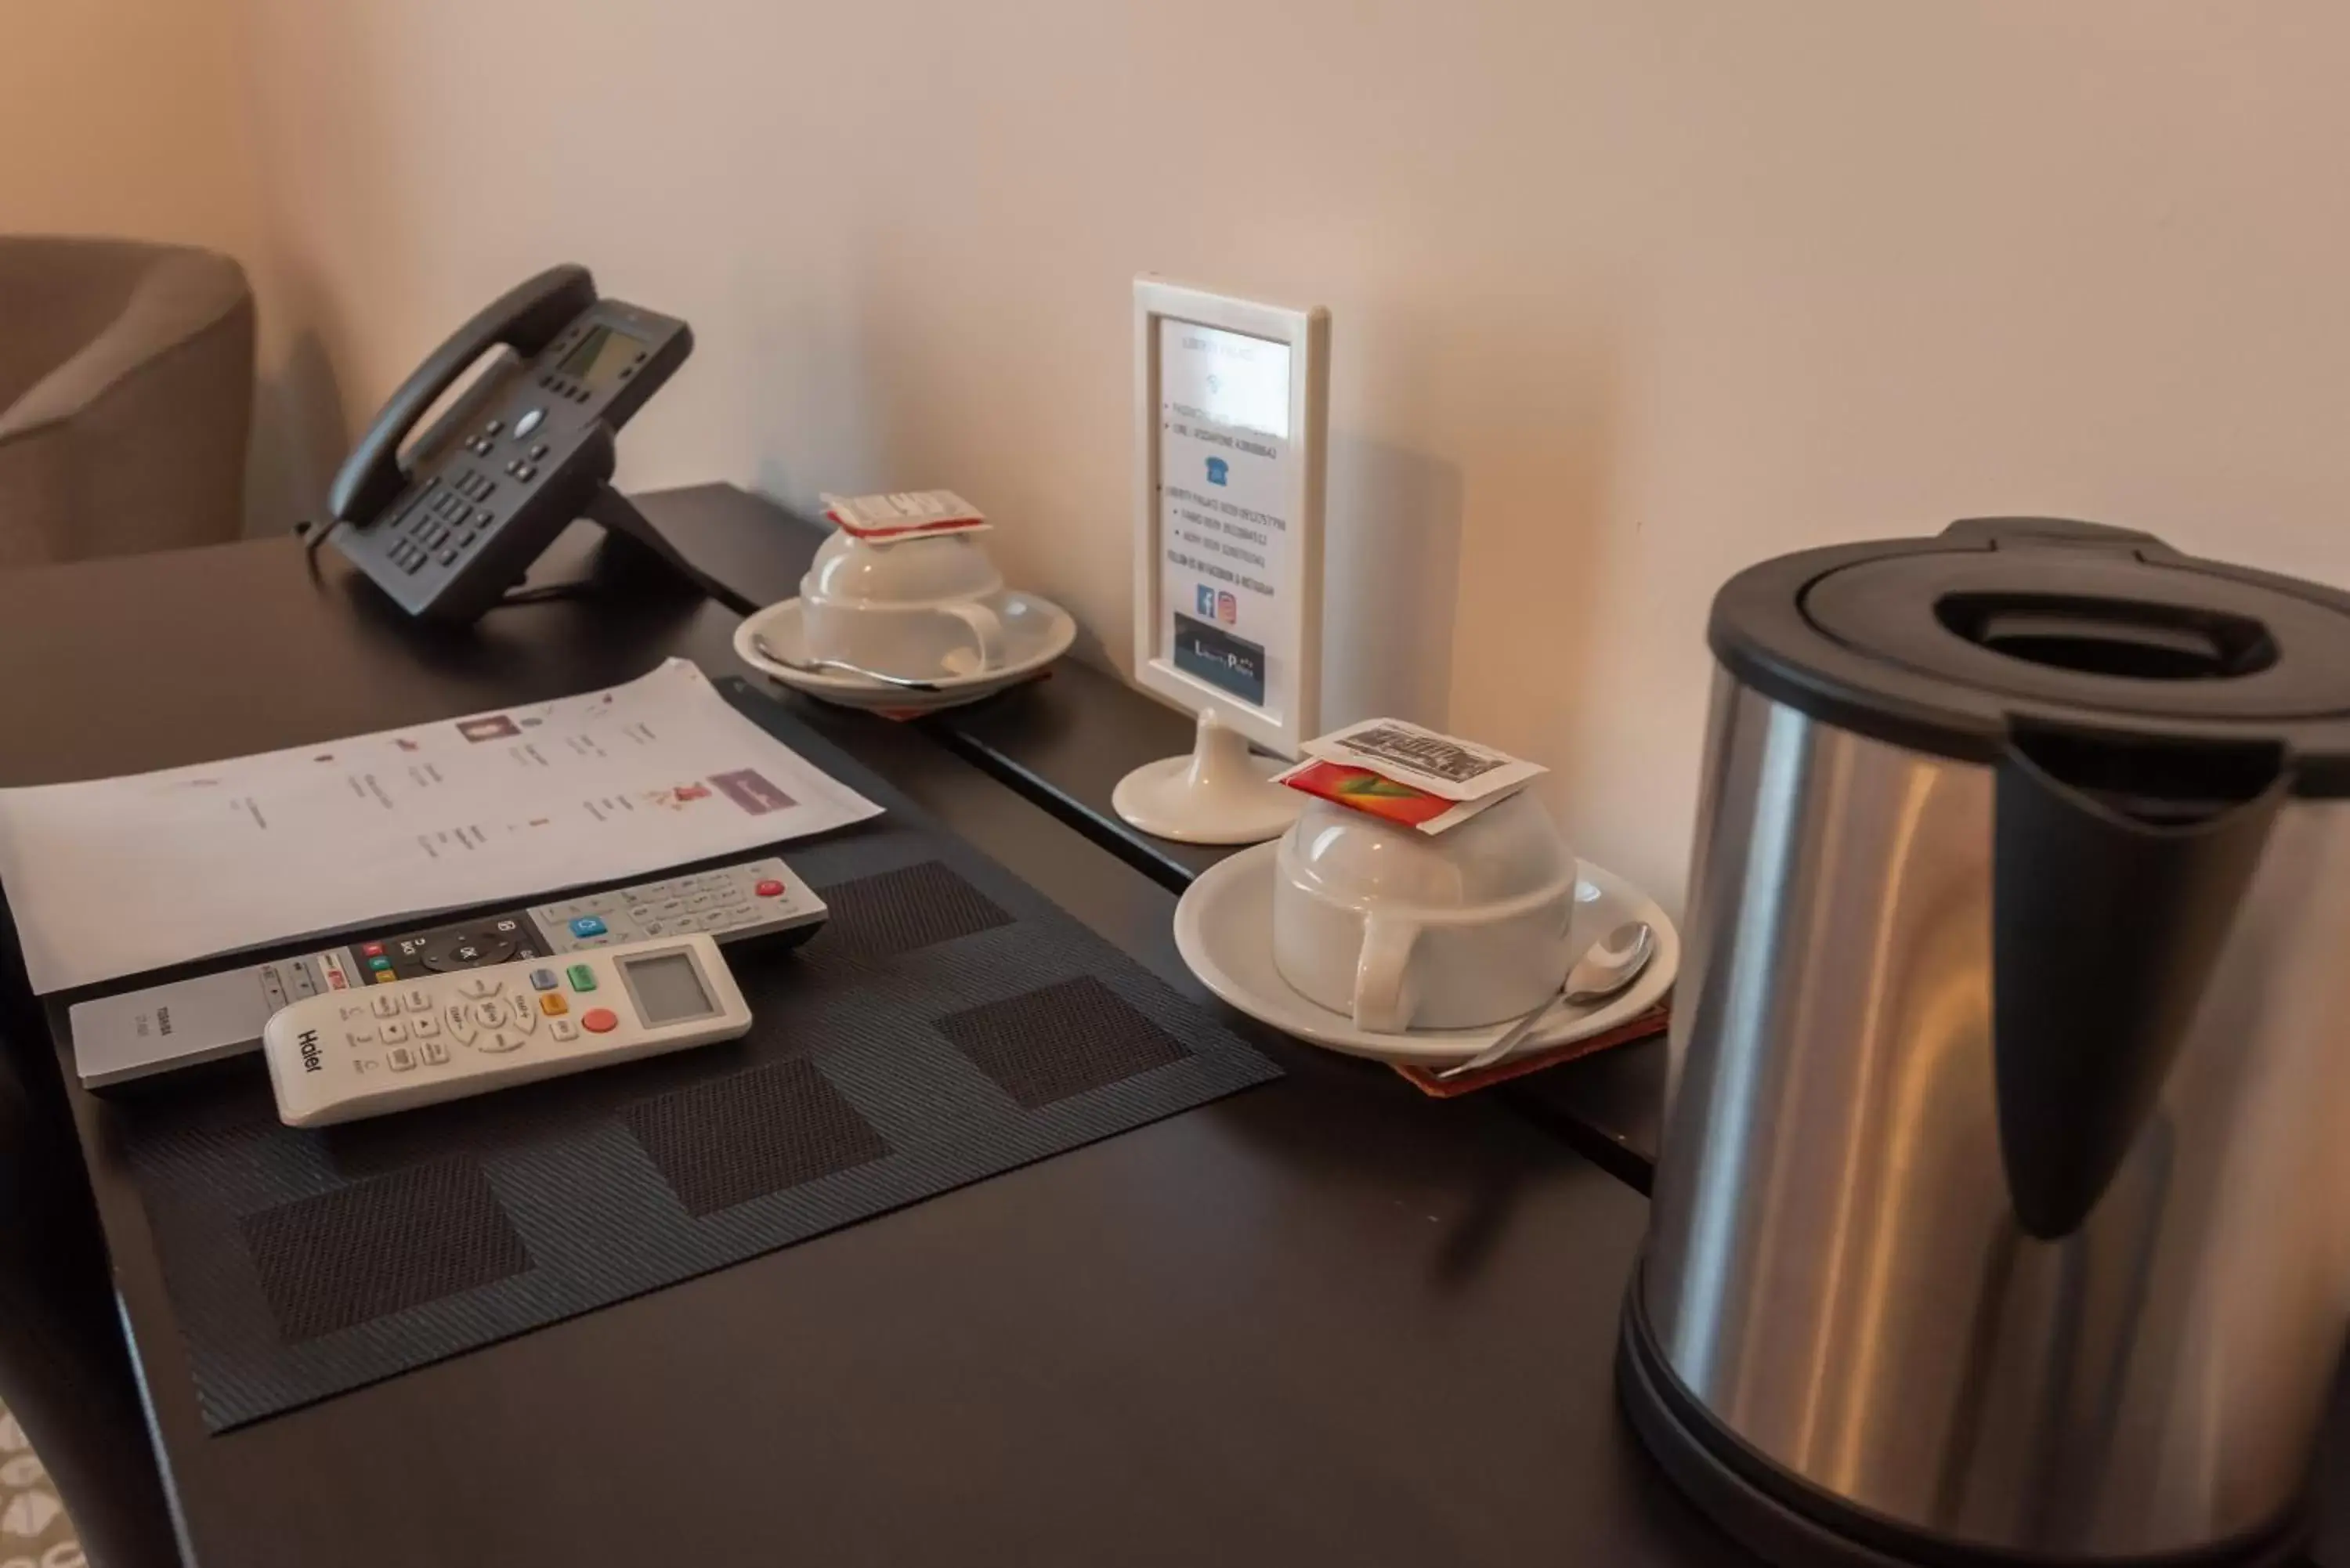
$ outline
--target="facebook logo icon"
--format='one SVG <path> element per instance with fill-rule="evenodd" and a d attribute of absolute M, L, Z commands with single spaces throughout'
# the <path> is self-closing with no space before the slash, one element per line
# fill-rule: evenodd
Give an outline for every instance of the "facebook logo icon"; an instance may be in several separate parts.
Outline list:
<path fill-rule="evenodd" d="M 1205 585 L 1197 587 L 1196 595 L 1197 614 L 1201 618 L 1212 619 L 1216 612 L 1216 594 L 1212 588 Z"/>

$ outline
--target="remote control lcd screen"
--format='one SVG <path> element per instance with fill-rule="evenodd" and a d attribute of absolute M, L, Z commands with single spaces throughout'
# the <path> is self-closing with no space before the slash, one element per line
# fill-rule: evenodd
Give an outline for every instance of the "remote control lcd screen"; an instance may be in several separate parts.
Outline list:
<path fill-rule="evenodd" d="M 707 991 L 691 956 L 682 950 L 619 961 L 623 976 L 646 1025 L 657 1027 L 714 1014 L 720 1010 Z"/>

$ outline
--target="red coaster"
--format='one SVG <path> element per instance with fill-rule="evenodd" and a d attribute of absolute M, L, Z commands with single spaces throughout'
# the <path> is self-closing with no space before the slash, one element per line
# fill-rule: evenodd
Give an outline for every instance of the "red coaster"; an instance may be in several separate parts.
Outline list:
<path fill-rule="evenodd" d="M 930 708 L 910 709 L 872 709 L 865 711 L 892 722 L 904 722 L 922 718 L 943 710 Z M 988 694 L 992 697 L 1048 680 L 1053 672 L 1049 666 Z"/>
<path fill-rule="evenodd" d="M 1548 1050 L 1514 1056 L 1480 1072 L 1444 1081 L 1436 1075 L 1442 1065 L 1433 1068 L 1418 1065 L 1391 1064 L 1395 1072 L 1431 1098 L 1451 1098 L 1538 1072 L 1609 1048 L 1661 1034 L 1669 1027 L 1669 1003 L 1661 1002 L 1648 1011 L 1612 1030 Z"/>

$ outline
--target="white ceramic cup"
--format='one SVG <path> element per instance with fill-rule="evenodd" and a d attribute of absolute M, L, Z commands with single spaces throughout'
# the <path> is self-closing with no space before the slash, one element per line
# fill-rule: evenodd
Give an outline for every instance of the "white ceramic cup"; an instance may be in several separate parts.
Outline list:
<path fill-rule="evenodd" d="M 1004 626 L 993 602 L 1003 590 L 1003 579 L 975 536 L 955 534 L 871 544 L 837 530 L 821 546 L 801 584 L 803 637 L 807 653 L 909 679 L 973 676 L 1001 667 L 1004 655 Z"/>
<path fill-rule="evenodd" d="M 1575 904 L 1576 863 L 1540 802 L 1523 792 L 1433 837 L 1327 801 L 1313 800 L 1278 846 L 1274 901 L 1274 958 L 1279 972 L 1300 994 L 1375 1033 L 1480 1027 L 1521 1016 L 1560 987 L 1571 961 L 1570 936 Z"/>

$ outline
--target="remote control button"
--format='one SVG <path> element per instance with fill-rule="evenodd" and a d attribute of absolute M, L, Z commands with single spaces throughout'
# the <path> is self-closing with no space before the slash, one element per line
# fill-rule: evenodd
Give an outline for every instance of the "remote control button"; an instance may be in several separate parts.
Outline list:
<path fill-rule="evenodd" d="M 400 1002 L 397 997 L 388 994 L 378 994 L 372 1001 L 372 1011 L 378 1018 L 393 1018 L 400 1012 Z"/>
<path fill-rule="evenodd" d="M 413 1069 L 418 1062 L 413 1052 L 404 1045 L 392 1047 L 387 1054 L 386 1062 L 392 1072 L 406 1072 Z"/>
<path fill-rule="evenodd" d="M 494 979 L 485 977 L 473 976 L 462 979 L 456 982 L 459 995 L 477 999 L 485 999 L 498 994 L 502 989 L 502 983 Z"/>
<path fill-rule="evenodd" d="M 546 417 L 546 409 L 535 406 L 519 416 L 515 424 L 514 432 L 517 438 L 525 438 L 539 429 Z"/>
<path fill-rule="evenodd" d="M 582 963 L 570 965 L 566 972 L 573 991 L 584 992 L 596 991 L 598 985 L 596 971 L 591 965 Z"/>
<path fill-rule="evenodd" d="M 570 929 L 575 937 L 590 938 L 607 934 L 608 928 L 604 919 L 593 915 L 584 915 L 570 920 Z"/>
<path fill-rule="evenodd" d="M 419 1047 L 423 1060 L 430 1064 L 435 1065 L 447 1064 L 452 1059 L 451 1053 L 445 1044 L 436 1039 L 422 1042 Z"/>
<path fill-rule="evenodd" d="M 380 1032 L 383 1042 L 389 1045 L 406 1042 L 410 1037 L 409 1026 L 405 1021 L 398 1019 L 385 1021 Z"/>
<path fill-rule="evenodd" d="M 516 1005 L 512 1009 L 510 1025 L 525 1036 L 536 1033 L 540 1013 L 527 1006 Z"/>
<path fill-rule="evenodd" d="M 376 1040 L 375 1033 L 371 1030 L 362 1029 L 347 1032 L 347 1044 L 351 1047 L 356 1048 L 375 1044 Z"/>
<path fill-rule="evenodd" d="M 421 961 L 425 967 L 437 972 L 450 972 L 507 961 L 513 955 L 518 931 L 502 930 L 461 929 L 435 935 L 422 944 Z"/>
<path fill-rule="evenodd" d="M 413 1020 L 409 1025 L 413 1037 L 421 1041 L 439 1034 L 441 1030 L 440 1021 L 434 1016 L 429 1013 Z"/>
<path fill-rule="evenodd" d="M 706 892 L 698 892 L 690 896 L 686 901 L 689 909 L 704 909 L 713 902 L 712 895 Z"/>
<path fill-rule="evenodd" d="M 407 993 L 405 1007 L 411 1012 L 429 1012 L 433 1004 L 432 1000 L 429 992 L 421 988 Z"/>
<path fill-rule="evenodd" d="M 704 929 L 702 917 L 690 914 L 679 916 L 670 923 L 670 929 L 674 932 L 688 933 Z"/>
<path fill-rule="evenodd" d="M 664 923 L 658 919 L 646 919 L 640 922 L 640 929 L 646 936 L 657 936 L 662 934 L 665 929 Z"/>
<path fill-rule="evenodd" d="M 561 994 L 545 994 L 538 998 L 540 1011 L 550 1017 L 565 1015 L 568 1011 L 567 1002 Z"/>
<path fill-rule="evenodd" d="M 372 958 L 382 956 L 386 950 L 382 942 L 370 942 L 364 945 L 361 950 L 364 957 Z"/>
<path fill-rule="evenodd" d="M 486 1031 L 495 1031 L 507 1025 L 511 1022 L 512 1012 L 504 1002 L 493 999 L 476 1003 L 472 1010 L 471 1020 L 477 1027 Z"/>
<path fill-rule="evenodd" d="M 783 882 L 769 877 L 762 880 L 755 885 L 754 891 L 757 896 L 763 898 L 772 898 L 781 896 L 785 890 Z"/>
<path fill-rule="evenodd" d="M 598 1007 L 588 1010 L 580 1018 L 580 1025 L 589 1032 L 600 1033 L 613 1031 L 618 1025 L 617 1016 L 610 1009 Z"/>
<path fill-rule="evenodd" d="M 385 984 L 395 983 L 399 977 L 389 970 L 389 968 L 373 973 L 370 978 L 375 983 Z"/>
<path fill-rule="evenodd" d="M 567 1018 L 556 1018 L 550 1024 L 551 1036 L 558 1042 L 569 1042 L 577 1039 L 579 1032 L 577 1024 Z"/>
<path fill-rule="evenodd" d="M 502 935 L 519 933 L 518 922 L 510 919 L 497 920 L 494 928 L 495 932 Z"/>
<path fill-rule="evenodd" d="M 560 981 L 552 970 L 542 968 L 531 971 L 530 981 L 535 989 L 541 992 L 549 992 L 556 989 Z"/>
<path fill-rule="evenodd" d="M 391 959 L 380 954 L 369 958 L 367 961 L 368 968 L 374 971 L 389 971 L 393 967 Z"/>
<path fill-rule="evenodd" d="M 501 1033 L 489 1035 L 479 1042 L 475 1048 L 483 1052 L 493 1054 L 501 1054 L 518 1049 L 523 1043 L 520 1038 Z"/>
<path fill-rule="evenodd" d="M 630 908 L 628 912 L 630 919 L 641 922 L 653 917 L 653 908 L 646 905 L 638 905 Z"/>

